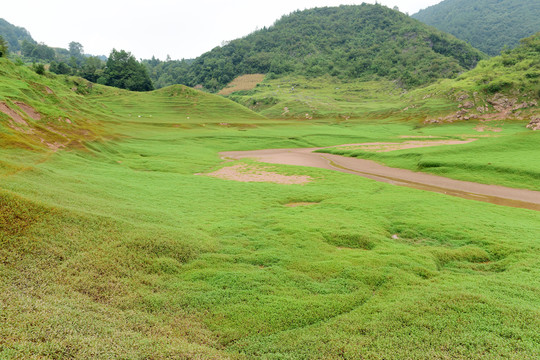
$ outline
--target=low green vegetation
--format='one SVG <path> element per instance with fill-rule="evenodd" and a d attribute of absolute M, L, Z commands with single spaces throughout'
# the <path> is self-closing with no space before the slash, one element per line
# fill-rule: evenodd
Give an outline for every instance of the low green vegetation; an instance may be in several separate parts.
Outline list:
<path fill-rule="evenodd" d="M 540 357 L 540 273 L 539 212 L 509 208 L 384 184 L 352 175 L 319 169 L 268 164 L 272 172 L 310 176 L 314 181 L 304 185 L 235 182 L 201 175 L 229 165 L 219 158 L 220 151 L 319 146 L 397 140 L 404 136 L 432 136 L 447 138 L 476 135 L 475 123 L 419 127 L 416 121 L 385 120 L 375 104 L 363 117 L 270 120 L 227 99 L 179 86 L 141 94 L 92 84 L 77 78 L 50 75 L 42 76 L 0 58 L 0 101 L 19 113 L 27 125 L 17 124 L 2 112 L 0 118 L 0 359 L 65 358 L 223 358 L 246 359 L 432 358 L 481 359 L 506 358 L 534 359 Z M 517 125 L 505 125 L 500 137 L 483 138 L 468 145 L 426 151 L 428 161 L 441 154 L 441 162 L 465 162 L 465 147 L 480 165 L 501 147 L 530 152 L 517 167 L 538 152 L 538 134 L 525 135 Z M 513 186 L 523 180 L 506 176 L 516 168 L 503 166 L 499 177 Z M 43 115 L 37 120 L 29 116 L 21 102 Z M 509 164 L 514 153 L 491 161 Z M 288 203 L 311 203 L 307 206 L 287 207 Z M 47 147 L 56 141 L 66 148 Z M 372 94 L 380 87 L 370 84 Z"/>
<path fill-rule="evenodd" d="M 522 38 L 528 37 L 540 30 L 540 20 L 538 16 L 540 9 L 540 4 L 536 1 L 508 0 L 477 0 L 473 1 L 463 0 L 446 0 L 420 11 L 412 17 L 468 42 L 476 48 L 490 55 L 495 56 L 500 54 L 502 50 L 514 48 Z"/>

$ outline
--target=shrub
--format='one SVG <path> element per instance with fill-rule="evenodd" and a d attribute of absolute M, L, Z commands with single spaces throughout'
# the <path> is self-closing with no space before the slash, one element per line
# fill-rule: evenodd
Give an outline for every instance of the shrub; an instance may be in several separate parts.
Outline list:
<path fill-rule="evenodd" d="M 45 66 L 43 64 L 39 63 L 34 63 L 32 67 L 35 72 L 39 75 L 44 75 L 45 73 Z"/>

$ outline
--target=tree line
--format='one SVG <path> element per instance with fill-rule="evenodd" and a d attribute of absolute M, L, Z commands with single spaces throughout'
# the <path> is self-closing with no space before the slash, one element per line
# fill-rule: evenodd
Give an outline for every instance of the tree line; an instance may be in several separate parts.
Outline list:
<path fill-rule="evenodd" d="M 79 76 L 95 83 L 136 91 L 149 91 L 154 89 L 146 67 L 135 58 L 129 51 L 113 49 L 108 58 L 97 56 L 90 56 L 85 54 L 83 45 L 77 42 L 70 42 L 68 49 L 52 48 L 42 43 L 36 43 L 26 39 L 21 42 L 20 51 L 20 61 L 34 63 L 34 69 L 39 73 L 44 73 L 45 69 L 42 63 L 47 63 L 50 72 L 61 75 Z M 8 53 L 8 44 L 4 41 L 5 52 L 0 41 L 0 53 Z"/>

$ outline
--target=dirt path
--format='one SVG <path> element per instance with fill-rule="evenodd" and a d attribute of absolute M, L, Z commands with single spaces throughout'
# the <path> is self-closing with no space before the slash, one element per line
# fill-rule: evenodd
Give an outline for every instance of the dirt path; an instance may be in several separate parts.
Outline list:
<path fill-rule="evenodd" d="M 388 183 L 441 193 L 500 205 L 530 209 L 540 211 L 540 192 L 521 189 L 508 188 L 503 186 L 489 185 L 451 179 L 439 176 L 402 169 L 388 167 L 369 160 L 312 152 L 322 148 L 305 148 L 301 149 L 272 149 L 253 151 L 224 152 L 219 154 L 224 158 L 233 159 L 252 158 L 265 163 L 293 165 L 315 167 L 334 170 L 357 175 Z"/>

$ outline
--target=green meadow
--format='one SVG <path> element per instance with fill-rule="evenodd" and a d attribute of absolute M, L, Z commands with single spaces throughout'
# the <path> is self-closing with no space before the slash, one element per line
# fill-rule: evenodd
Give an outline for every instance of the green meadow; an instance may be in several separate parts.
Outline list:
<path fill-rule="evenodd" d="M 178 86 L 147 93 L 134 93 L 95 85 L 92 89 L 78 79 L 38 77 L 20 66 L 1 73 L 4 102 L 11 104 L 23 100 L 44 115 L 40 121 L 25 118 L 34 132 L 25 134 L 10 127 L 3 113 L 0 154 L 0 359 L 82 358 L 161 359 L 207 358 L 212 359 L 393 359 L 535 359 L 540 357 L 540 214 L 536 211 L 499 206 L 391 185 L 324 169 L 265 164 L 270 171 L 313 178 L 305 185 L 236 182 L 202 175 L 228 165 L 217 155 L 220 151 L 322 146 L 383 141 L 405 141 L 399 136 L 432 136 L 446 140 L 476 135 L 474 123 L 424 127 L 413 121 L 382 120 L 375 108 L 372 117 L 337 118 L 330 115 L 301 120 L 286 118 L 272 120 L 225 99 Z M 462 178 L 536 189 L 539 169 L 533 161 L 539 134 L 526 133 L 522 124 L 505 124 L 503 131 L 469 144 L 399 151 L 392 153 L 347 154 L 371 158 L 385 163 Z M 56 151 L 43 146 L 40 138 L 66 145 Z M 58 117 L 71 119 L 72 124 L 57 122 Z M 304 202 L 306 206 L 284 206 Z"/>

